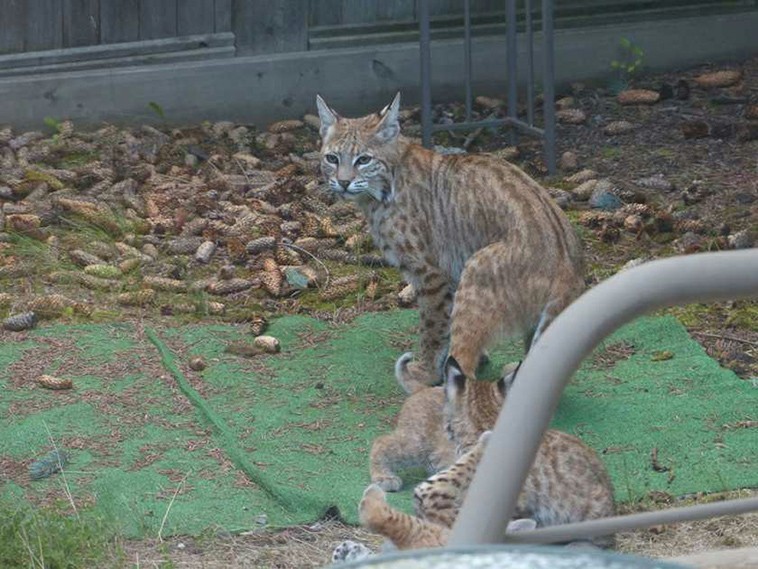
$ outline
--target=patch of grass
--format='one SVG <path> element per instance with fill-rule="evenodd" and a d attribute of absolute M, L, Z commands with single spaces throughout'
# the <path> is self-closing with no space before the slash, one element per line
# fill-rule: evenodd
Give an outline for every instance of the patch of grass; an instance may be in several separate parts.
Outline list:
<path fill-rule="evenodd" d="M 607 146 L 600 149 L 600 154 L 603 158 L 608 159 L 617 159 L 622 155 L 623 151 L 620 147 L 615 147 Z"/>
<path fill-rule="evenodd" d="M 32 508 L 28 506 L 20 507 L 4 500 L 0 505 L 0 567 L 7 569 L 23 568 L 44 569 L 85 569 L 102 566 L 99 562 L 105 559 L 114 544 L 115 532 L 105 521 L 85 512 L 80 512 L 78 517 L 66 514 L 59 507 Z"/>
<path fill-rule="evenodd" d="M 736 328 L 754 331 L 758 331 L 758 301 L 742 301 L 738 302 L 701 304 L 702 303 L 671 307 L 663 310 L 662 313 L 675 315 L 687 328 L 697 328 L 710 327 L 721 328 L 723 323 Z"/>

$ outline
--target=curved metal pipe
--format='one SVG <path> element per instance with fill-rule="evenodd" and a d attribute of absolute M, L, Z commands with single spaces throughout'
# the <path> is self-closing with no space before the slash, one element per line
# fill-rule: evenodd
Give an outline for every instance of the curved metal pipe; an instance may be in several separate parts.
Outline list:
<path fill-rule="evenodd" d="M 516 500 L 565 386 L 582 361 L 604 337 L 635 317 L 662 307 L 693 302 L 758 297 L 758 249 L 699 254 L 653 261 L 618 274 L 589 290 L 561 313 L 532 348 L 519 370 L 519 377 L 510 391 L 455 524 L 449 545 L 456 546 L 502 542 L 506 526 L 515 509 Z"/>

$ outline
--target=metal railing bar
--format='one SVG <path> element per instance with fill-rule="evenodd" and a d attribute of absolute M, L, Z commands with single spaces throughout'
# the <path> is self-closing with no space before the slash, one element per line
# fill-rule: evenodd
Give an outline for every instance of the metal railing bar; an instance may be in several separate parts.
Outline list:
<path fill-rule="evenodd" d="M 471 43 L 471 29 L 470 6 L 470 0 L 464 0 L 464 56 L 465 78 L 465 91 L 466 121 L 470 121 L 472 112 L 472 66 Z"/>
<path fill-rule="evenodd" d="M 527 110 L 527 122 L 530 126 L 534 126 L 534 61 L 533 28 L 531 4 L 531 0 L 524 0 L 526 40 L 527 44 L 527 82 L 526 86 Z"/>
<path fill-rule="evenodd" d="M 543 127 L 545 132 L 544 143 L 545 159 L 548 173 L 552 175 L 556 172 L 556 132 L 554 70 L 554 33 L 553 0 L 542 0 L 543 63 L 543 116 L 544 122 Z"/>
<path fill-rule="evenodd" d="M 419 17 L 420 25 L 420 67 L 421 83 L 422 115 L 422 142 L 425 147 L 429 147 L 431 142 L 431 127 L 432 123 L 431 108 L 431 52 L 429 0 L 418 0 Z"/>
<path fill-rule="evenodd" d="M 507 534 L 505 541 L 509 543 L 529 543 L 533 544 L 562 543 L 596 537 L 658 525 L 700 520 L 718 516 L 735 515 L 758 511 L 758 497 L 733 500 L 626 515 L 582 522 L 542 528 L 534 530 Z"/>
<path fill-rule="evenodd" d="M 514 120 L 509 117 L 500 119 L 493 119 L 463 123 L 441 124 L 435 124 L 430 127 L 432 132 L 446 131 L 469 130 L 479 128 L 502 127 L 511 127 L 516 128 L 526 133 L 536 136 L 544 136 L 544 130 L 538 127 L 532 126 L 518 119 Z"/>
<path fill-rule="evenodd" d="M 507 99 L 508 115 L 513 121 L 517 120 L 517 53 L 516 0 L 506 0 L 506 47 L 507 51 L 506 55 L 507 65 Z M 511 130 L 509 136 L 510 142 L 513 146 L 518 142 L 517 134 L 515 130 Z"/>
<path fill-rule="evenodd" d="M 586 292 L 560 314 L 531 348 L 519 371 L 519 377 L 511 389 L 495 425 L 491 439 L 476 472 L 453 529 L 449 545 L 454 546 L 500 542 L 504 538 L 506 526 L 514 512 L 517 498 L 565 386 L 582 361 L 604 337 L 637 316 L 670 305 L 743 298 L 758 297 L 758 249 L 696 254 L 653 261 L 617 274 Z"/>

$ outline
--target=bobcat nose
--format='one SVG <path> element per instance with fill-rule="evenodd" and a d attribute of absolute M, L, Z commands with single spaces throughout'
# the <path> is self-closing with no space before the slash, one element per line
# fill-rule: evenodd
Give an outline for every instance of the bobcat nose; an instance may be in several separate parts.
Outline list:
<path fill-rule="evenodd" d="M 351 182 L 351 180 L 338 180 L 338 184 L 342 187 L 343 190 L 347 190 Z"/>

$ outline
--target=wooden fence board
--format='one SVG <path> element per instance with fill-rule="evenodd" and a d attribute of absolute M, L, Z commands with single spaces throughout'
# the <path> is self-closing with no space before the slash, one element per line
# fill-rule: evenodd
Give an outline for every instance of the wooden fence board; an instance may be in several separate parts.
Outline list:
<path fill-rule="evenodd" d="M 182 36 L 204 33 L 210 33 L 214 32 L 214 27 L 215 9 L 214 0 L 180 0 L 177 6 L 177 35 Z"/>
<path fill-rule="evenodd" d="M 140 0 L 101 0 L 100 5 L 101 37 L 101 43 L 114 43 L 134 41 L 140 39 L 139 28 Z"/>
<path fill-rule="evenodd" d="M 99 44 L 100 40 L 100 0 L 63 0 L 63 47 L 74 47 Z"/>
<path fill-rule="evenodd" d="M 279 0 L 234 0 L 232 22 L 238 53 L 242 54 L 265 53 L 275 53 L 307 50 L 308 34 L 308 3 L 303 1 L 286 4 Z"/>
<path fill-rule="evenodd" d="M 0 0 L 0 35 L 0 54 L 15 53 L 24 51 L 24 45 L 26 10 L 26 5 L 25 0 Z"/>
<path fill-rule="evenodd" d="M 63 30 L 62 3 L 58 0 L 26 0 L 27 6 L 25 21 L 25 36 L 24 49 L 30 51 L 62 48 L 63 44 Z"/>
<path fill-rule="evenodd" d="M 156 39 L 173 36 L 177 36 L 177 0 L 141 0 L 139 8 L 140 39 Z"/>

